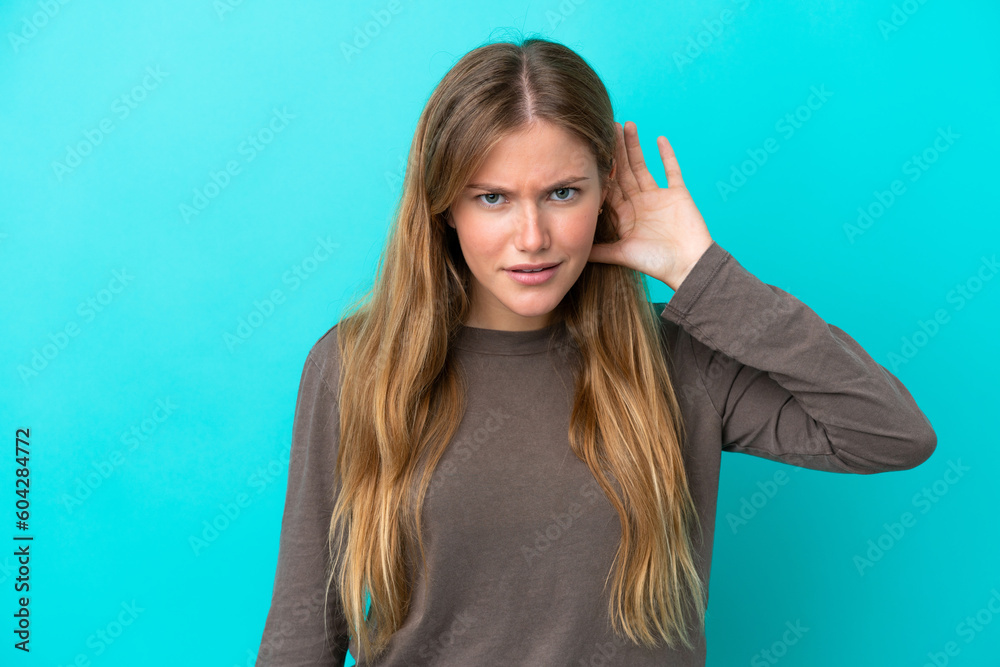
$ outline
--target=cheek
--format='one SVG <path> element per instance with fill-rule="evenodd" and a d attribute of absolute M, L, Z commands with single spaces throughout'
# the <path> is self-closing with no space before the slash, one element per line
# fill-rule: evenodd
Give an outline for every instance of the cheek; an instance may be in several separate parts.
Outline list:
<path fill-rule="evenodd" d="M 473 215 L 466 214 L 462 217 L 460 222 L 456 222 L 456 230 L 464 256 L 470 267 L 489 266 L 495 264 L 503 253 L 504 244 L 505 240 L 500 230 L 493 230 L 487 221 L 478 219 Z"/>
<path fill-rule="evenodd" d="M 566 248 L 570 250 L 576 250 L 582 252 L 589 252 L 593 244 L 596 230 L 596 219 L 589 215 L 577 215 L 568 220 L 564 228 L 563 241 Z"/>

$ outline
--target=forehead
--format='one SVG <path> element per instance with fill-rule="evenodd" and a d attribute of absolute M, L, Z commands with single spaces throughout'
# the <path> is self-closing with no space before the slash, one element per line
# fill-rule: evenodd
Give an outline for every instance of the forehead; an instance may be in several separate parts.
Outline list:
<path fill-rule="evenodd" d="M 488 154 L 483 164 L 469 182 L 488 181 L 513 187 L 553 182 L 572 174 L 595 176 L 597 171 L 596 160 L 588 145 L 575 135 L 547 121 L 536 121 L 526 127 L 505 135 Z"/>

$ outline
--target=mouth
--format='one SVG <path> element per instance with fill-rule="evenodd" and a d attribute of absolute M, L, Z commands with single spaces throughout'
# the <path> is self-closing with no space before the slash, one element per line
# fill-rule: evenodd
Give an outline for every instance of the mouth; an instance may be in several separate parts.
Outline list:
<path fill-rule="evenodd" d="M 558 270 L 561 265 L 561 261 L 556 263 L 550 263 L 533 265 L 525 264 L 516 265 L 513 267 L 505 269 L 505 271 L 511 279 L 523 285 L 539 285 L 549 280 Z"/>
<path fill-rule="evenodd" d="M 507 268 L 508 271 L 525 272 L 532 272 L 547 269 L 558 265 L 560 262 L 551 262 L 553 263 L 530 264 L 518 264 Z"/>

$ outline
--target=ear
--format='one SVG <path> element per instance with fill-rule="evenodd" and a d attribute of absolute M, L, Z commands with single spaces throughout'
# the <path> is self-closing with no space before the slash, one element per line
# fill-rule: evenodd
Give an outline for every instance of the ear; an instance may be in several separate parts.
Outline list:
<path fill-rule="evenodd" d="M 457 230 L 453 221 L 450 206 L 445 213 L 445 218 L 448 225 L 453 228 Z"/>
<path fill-rule="evenodd" d="M 616 173 L 617 167 L 617 163 L 613 159 L 612 164 L 612 168 L 607 180 L 608 181 L 605 185 L 602 191 L 602 202 L 606 201 L 610 192 Z"/>

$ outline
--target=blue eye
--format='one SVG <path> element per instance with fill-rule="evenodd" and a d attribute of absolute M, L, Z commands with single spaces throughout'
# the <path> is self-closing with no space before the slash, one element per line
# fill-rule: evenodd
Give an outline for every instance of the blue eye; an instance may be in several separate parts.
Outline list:
<path fill-rule="evenodd" d="M 498 203 L 488 202 L 481 199 L 484 197 L 501 197 L 502 195 L 495 193 L 488 193 L 477 196 L 483 203 L 488 207 L 486 208 L 491 208 L 495 207 L 499 205 Z"/>
<path fill-rule="evenodd" d="M 501 205 L 499 199 L 504 196 L 499 193 L 483 193 L 476 197 L 485 208 L 495 208 Z M 555 197 L 555 201 L 567 202 L 575 199 L 579 189 L 570 187 L 565 187 L 552 190 L 553 194 L 558 193 L 566 193 L 565 197 Z M 498 198 L 494 201 L 489 201 L 483 198 Z"/>

